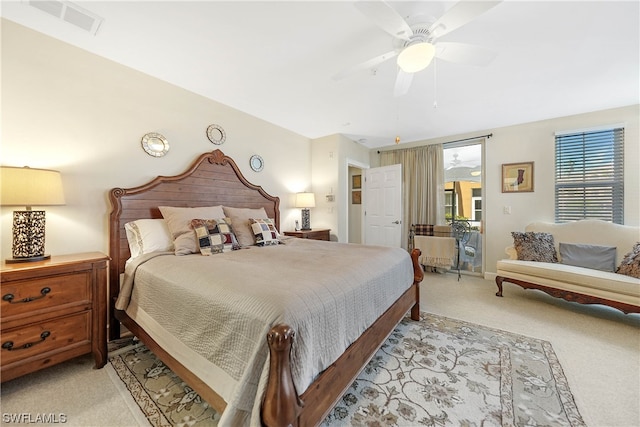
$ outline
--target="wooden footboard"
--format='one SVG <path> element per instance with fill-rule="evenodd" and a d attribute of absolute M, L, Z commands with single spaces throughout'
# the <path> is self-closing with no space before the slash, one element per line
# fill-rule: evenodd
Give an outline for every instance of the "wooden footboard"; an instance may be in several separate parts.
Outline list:
<path fill-rule="evenodd" d="M 420 250 L 414 249 L 411 254 L 414 271 L 414 283 L 387 311 L 350 346 L 340 358 L 325 370 L 320 375 L 302 395 L 297 396 L 289 364 L 289 355 L 294 337 L 293 331 L 287 325 L 279 325 L 273 328 L 268 336 L 270 351 L 270 366 L 268 386 L 264 397 L 261 411 L 263 424 L 270 427 L 299 426 L 316 426 L 324 419 L 388 336 L 410 309 L 412 320 L 419 320 L 419 285 L 423 278 L 423 271 L 418 261 Z"/>
<path fill-rule="evenodd" d="M 503 282 L 510 282 L 518 285 L 525 289 L 538 289 L 554 297 L 563 299 L 567 301 L 583 304 L 602 304 L 620 310 L 626 314 L 631 313 L 640 313 L 640 307 L 629 304 L 580 293 L 558 289 L 507 277 L 501 276 L 497 276 L 495 280 L 498 288 L 496 296 L 503 297 Z"/>

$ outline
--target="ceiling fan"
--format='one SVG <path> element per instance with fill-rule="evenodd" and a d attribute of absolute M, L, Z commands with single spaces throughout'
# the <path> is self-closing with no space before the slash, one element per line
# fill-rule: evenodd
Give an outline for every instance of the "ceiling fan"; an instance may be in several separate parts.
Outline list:
<path fill-rule="evenodd" d="M 383 0 L 367 1 L 361 0 L 355 2 L 355 7 L 379 27 L 392 36 L 395 48 L 390 51 L 347 69 L 334 76 L 333 80 L 340 80 L 355 73 L 372 68 L 392 58 L 397 56 L 398 72 L 394 89 L 394 96 L 400 96 L 407 93 L 413 78 L 413 74 L 426 68 L 434 57 L 452 62 L 474 65 L 486 65 L 494 59 L 495 53 L 490 50 L 467 44 L 452 42 L 438 42 L 437 39 L 468 23 L 478 16 L 500 3 L 502 1 L 459 1 L 434 22 L 420 22 L 410 25 L 399 13 Z"/>
<path fill-rule="evenodd" d="M 462 162 L 459 158 L 458 159 L 459 155 L 458 153 L 453 153 L 453 158 L 450 162 L 450 165 L 446 168 L 449 169 L 450 169 L 457 166 L 461 164 Z"/>

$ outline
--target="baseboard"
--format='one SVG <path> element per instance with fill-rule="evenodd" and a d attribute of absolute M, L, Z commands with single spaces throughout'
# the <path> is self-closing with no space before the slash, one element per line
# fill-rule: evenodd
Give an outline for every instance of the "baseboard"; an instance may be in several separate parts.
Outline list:
<path fill-rule="evenodd" d="M 496 276 L 497 278 L 497 273 L 489 272 L 485 272 L 484 275 L 484 279 L 487 280 L 495 281 Z"/>

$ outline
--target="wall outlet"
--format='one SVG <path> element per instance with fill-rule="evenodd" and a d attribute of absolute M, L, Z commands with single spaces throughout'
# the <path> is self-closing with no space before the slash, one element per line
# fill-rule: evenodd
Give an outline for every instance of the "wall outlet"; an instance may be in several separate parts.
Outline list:
<path fill-rule="evenodd" d="M 505 214 L 510 215 L 511 213 L 511 206 L 503 206 L 503 214 Z"/>

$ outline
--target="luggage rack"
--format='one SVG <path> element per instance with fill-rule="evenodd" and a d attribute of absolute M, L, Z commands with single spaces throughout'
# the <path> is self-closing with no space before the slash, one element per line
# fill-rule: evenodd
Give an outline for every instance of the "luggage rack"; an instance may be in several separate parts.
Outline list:
<path fill-rule="evenodd" d="M 471 233 L 471 226 L 469 222 L 465 220 L 455 220 L 446 225 L 420 224 L 411 224 L 409 234 L 409 251 L 415 247 L 415 236 L 421 236 L 451 238 L 455 239 L 454 252 L 453 256 L 456 261 L 455 266 L 458 272 L 458 281 L 461 277 L 461 252 L 467 250 L 467 245 L 469 241 Z M 430 255 L 423 250 L 425 256 L 427 259 Z M 434 269 L 439 266 L 430 266 Z"/>

